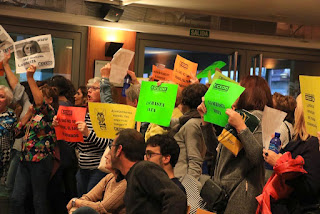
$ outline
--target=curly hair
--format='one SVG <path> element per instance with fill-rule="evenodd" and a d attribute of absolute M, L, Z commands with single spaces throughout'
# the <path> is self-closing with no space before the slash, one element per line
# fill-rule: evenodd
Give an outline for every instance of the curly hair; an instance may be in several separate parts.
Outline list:
<path fill-rule="evenodd" d="M 208 87 L 202 84 L 192 84 L 183 89 L 181 97 L 181 103 L 186 106 L 187 106 L 191 109 L 195 109 L 200 105 L 202 101 L 202 97 L 204 96 L 207 91 Z"/>
<path fill-rule="evenodd" d="M 279 93 L 275 92 L 273 95 L 273 102 L 274 108 L 282 111 L 287 113 L 287 115 L 285 119 L 286 120 L 292 124 L 294 123 L 294 112 L 297 105 L 297 103 L 293 96 L 285 96 Z"/>
<path fill-rule="evenodd" d="M 176 167 L 175 166 L 178 160 L 180 152 L 180 148 L 175 139 L 172 137 L 168 135 L 162 135 L 158 134 L 149 138 L 146 143 L 147 146 L 157 147 L 158 146 L 160 147 L 160 151 L 163 157 L 164 156 L 170 156 L 170 163 L 172 167 Z"/>
<path fill-rule="evenodd" d="M 74 103 L 74 96 L 76 92 L 74 86 L 70 80 L 61 75 L 55 75 L 57 76 L 53 76 L 50 80 L 49 78 L 48 84 L 52 87 L 56 87 L 58 90 L 59 96 L 65 96 L 73 105 Z"/>

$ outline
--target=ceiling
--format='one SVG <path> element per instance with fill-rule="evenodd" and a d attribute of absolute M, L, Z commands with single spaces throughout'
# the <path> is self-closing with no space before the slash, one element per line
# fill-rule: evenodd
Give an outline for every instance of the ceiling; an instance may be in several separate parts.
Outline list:
<path fill-rule="evenodd" d="M 199 14 L 205 14 L 219 16 L 241 18 L 248 19 L 269 21 L 284 22 L 295 24 L 299 24 L 320 25 L 320 15 L 319 11 L 320 7 L 320 0 L 122 0 L 125 5 L 129 4 L 132 6 L 162 7 L 167 10 L 173 10 L 185 12 L 187 11 Z M 108 2 L 111 0 L 103 0 L 102 1 Z"/>

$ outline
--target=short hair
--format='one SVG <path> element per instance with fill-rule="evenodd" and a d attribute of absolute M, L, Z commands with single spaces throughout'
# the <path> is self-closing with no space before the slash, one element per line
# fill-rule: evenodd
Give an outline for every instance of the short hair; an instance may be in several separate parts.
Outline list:
<path fill-rule="evenodd" d="M 166 134 L 164 135 L 157 134 L 149 138 L 147 142 L 146 143 L 147 147 L 149 145 L 153 147 L 160 146 L 160 151 L 163 156 L 170 156 L 170 163 L 172 167 L 176 167 L 175 166 L 178 160 L 180 152 L 180 148 L 176 141 L 173 137 Z"/>
<path fill-rule="evenodd" d="M 122 152 L 123 151 L 126 158 L 131 161 L 140 161 L 144 159 L 145 151 L 145 142 L 143 137 L 141 133 L 140 133 L 134 129 L 124 129 L 117 133 L 118 138 L 117 138 L 115 143 L 116 145 L 116 150 L 121 144 L 122 148 Z"/>
<path fill-rule="evenodd" d="M 271 93 L 270 88 L 266 80 L 259 76 L 246 76 L 240 81 L 240 85 L 244 87 L 245 89 L 243 93 L 241 94 L 237 103 L 236 106 L 237 109 L 244 109 L 249 111 L 252 110 L 259 110 L 263 111 L 265 106 L 273 107 L 272 97 Z"/>
<path fill-rule="evenodd" d="M 0 90 L 3 90 L 5 94 L 7 103 L 7 105 L 10 105 L 13 99 L 13 94 L 11 90 L 12 89 L 10 89 L 7 87 L 3 85 L 0 85 Z"/>
<path fill-rule="evenodd" d="M 49 86 L 49 85 L 46 84 L 44 85 L 39 88 L 41 91 L 44 97 L 45 96 L 49 98 L 52 98 L 53 100 L 52 104 L 50 105 L 56 110 L 58 110 L 59 104 L 58 98 L 59 98 L 58 94 L 58 90 L 54 87 Z"/>
<path fill-rule="evenodd" d="M 99 82 L 100 84 L 101 78 L 102 77 L 96 77 L 89 79 L 87 85 L 87 87 L 92 86 L 94 83 Z"/>
<path fill-rule="evenodd" d="M 192 109 L 196 109 L 202 102 L 202 97 L 206 94 L 208 87 L 202 84 L 192 84 L 183 89 L 181 97 L 181 102 L 182 104 L 187 106 Z"/>
<path fill-rule="evenodd" d="M 294 112 L 297 105 L 296 100 L 291 96 L 285 96 L 279 93 L 275 92 L 273 95 L 273 101 L 274 108 L 282 111 L 287 113 L 285 120 L 291 123 L 292 125 L 294 122 Z"/>
<path fill-rule="evenodd" d="M 131 85 L 125 92 L 126 96 L 129 100 L 133 102 L 134 100 L 138 100 L 139 98 L 140 91 L 141 85 L 139 84 L 133 84 L 135 85 Z"/>

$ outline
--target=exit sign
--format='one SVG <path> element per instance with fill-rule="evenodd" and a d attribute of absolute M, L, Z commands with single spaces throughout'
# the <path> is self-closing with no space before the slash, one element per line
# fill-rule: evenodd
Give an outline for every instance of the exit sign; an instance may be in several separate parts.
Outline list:
<path fill-rule="evenodd" d="M 192 29 L 190 29 L 190 36 L 203 37 L 209 37 L 210 33 L 210 31 L 208 30 Z"/>

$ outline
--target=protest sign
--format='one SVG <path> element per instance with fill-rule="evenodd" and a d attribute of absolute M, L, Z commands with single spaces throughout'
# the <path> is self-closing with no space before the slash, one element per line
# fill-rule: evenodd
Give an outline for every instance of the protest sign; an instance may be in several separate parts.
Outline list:
<path fill-rule="evenodd" d="M 280 132 L 280 127 L 282 124 L 287 114 L 285 112 L 266 106 L 265 105 L 263 113 L 261 125 L 262 127 L 262 134 L 263 144 L 264 148 L 269 148 L 270 141 L 275 133 L 276 132 Z"/>
<path fill-rule="evenodd" d="M 101 138 L 105 138 L 114 139 L 117 133 L 123 129 L 130 128 L 134 128 L 135 124 L 134 118 L 136 112 L 136 108 L 128 105 L 117 104 L 105 103 L 97 103 L 89 102 L 89 109 L 90 117 L 92 124 L 94 130 L 97 136 Z"/>
<path fill-rule="evenodd" d="M 5 55 L 4 54 L 8 52 L 8 51 L 13 52 L 13 46 L 14 42 L 10 36 L 0 24 L 0 63 L 3 60 Z"/>
<path fill-rule="evenodd" d="M 320 81 L 320 77 L 310 76 L 306 76 L 300 75 L 299 77 L 300 81 L 300 85 L 302 100 L 304 116 L 306 128 L 308 133 L 313 136 L 317 136 L 317 132 L 320 131 L 320 111 L 319 113 L 320 105 L 319 103 L 320 99 L 320 93 L 319 89 Z"/>
<path fill-rule="evenodd" d="M 82 133 L 78 130 L 76 122 L 85 120 L 86 110 L 86 108 L 77 107 L 59 106 L 58 112 L 57 115 L 57 119 L 60 125 L 55 127 L 55 128 L 57 140 L 63 140 L 69 142 L 83 142 L 83 137 Z"/>
<path fill-rule="evenodd" d="M 221 72 L 216 72 L 213 78 L 212 77 L 212 82 L 213 82 L 218 79 L 224 80 L 230 82 L 237 84 L 239 84 L 239 83 L 233 80 L 228 77 L 224 76 Z"/>
<path fill-rule="evenodd" d="M 178 85 L 164 83 L 157 87 L 157 82 L 147 82 L 143 81 L 141 85 L 140 93 L 135 120 L 142 122 L 148 122 L 167 127 L 169 126 L 173 110 L 175 105 L 178 87 Z"/>
<path fill-rule="evenodd" d="M 16 69 L 16 73 L 25 73 L 27 68 L 31 65 L 35 65 L 37 69 L 43 69 L 54 68 L 55 64 L 53 49 L 51 35 L 41 35 L 43 36 L 38 36 L 15 42 L 14 45 L 15 57 Z"/>
<path fill-rule="evenodd" d="M 217 61 L 215 62 L 206 68 L 196 76 L 199 80 L 199 78 L 204 78 L 208 77 L 209 72 L 210 72 L 212 76 L 215 72 L 217 67 L 219 69 L 220 69 L 224 67 L 226 64 L 225 62 L 221 61 Z"/>
<path fill-rule="evenodd" d="M 198 64 L 190 61 L 178 55 L 177 55 L 174 66 L 174 71 L 172 77 L 172 81 L 176 83 L 181 87 L 183 88 L 189 85 L 190 85 L 190 80 L 192 76 L 196 76 L 197 68 Z"/>
<path fill-rule="evenodd" d="M 172 78 L 173 70 L 169 69 L 163 68 L 162 69 L 157 67 L 158 66 L 153 65 L 152 68 L 152 79 L 155 80 L 159 80 L 168 81 L 172 80 Z"/>
<path fill-rule="evenodd" d="M 116 84 L 120 84 L 122 85 L 124 81 L 124 77 L 127 75 L 127 71 L 134 55 L 134 52 L 126 49 L 120 48 L 114 55 L 112 60 L 111 61 L 110 81 L 111 82 Z"/>
<path fill-rule="evenodd" d="M 207 109 L 207 113 L 204 116 L 204 121 L 208 122 L 224 127 L 228 121 L 228 117 L 225 112 L 227 108 L 231 108 L 232 105 L 245 89 L 241 86 L 224 80 L 218 79 L 213 82 L 205 95 L 205 105 Z"/>

